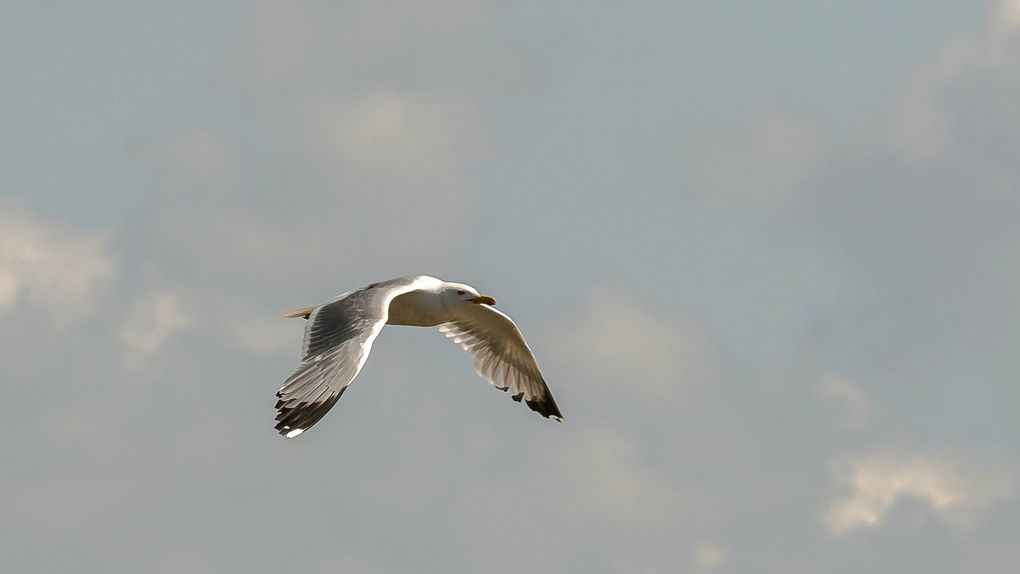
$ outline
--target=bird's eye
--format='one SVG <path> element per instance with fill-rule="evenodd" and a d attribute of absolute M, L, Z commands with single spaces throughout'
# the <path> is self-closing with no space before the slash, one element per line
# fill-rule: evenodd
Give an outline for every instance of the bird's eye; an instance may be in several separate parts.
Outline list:
<path fill-rule="evenodd" d="M 459 295 L 464 295 L 465 293 L 466 292 L 462 290 L 458 290 L 457 293 Z"/>

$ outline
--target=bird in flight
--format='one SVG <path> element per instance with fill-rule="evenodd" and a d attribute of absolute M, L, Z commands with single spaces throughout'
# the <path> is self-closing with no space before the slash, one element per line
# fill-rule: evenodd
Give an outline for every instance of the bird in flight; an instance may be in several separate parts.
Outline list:
<path fill-rule="evenodd" d="M 429 327 L 438 326 L 440 331 L 473 355 L 477 373 L 503 392 L 513 389 L 512 398 L 542 415 L 562 422 L 562 417 L 531 350 L 517 326 L 508 316 L 495 308 L 495 299 L 465 284 L 449 282 L 425 275 L 404 277 L 371 284 L 364 288 L 339 295 L 330 302 L 287 312 L 286 316 L 307 318 L 301 362 L 276 394 L 276 430 L 287 439 L 297 437 L 318 422 L 335 404 L 363 367 L 375 339 L 385 324 Z"/>

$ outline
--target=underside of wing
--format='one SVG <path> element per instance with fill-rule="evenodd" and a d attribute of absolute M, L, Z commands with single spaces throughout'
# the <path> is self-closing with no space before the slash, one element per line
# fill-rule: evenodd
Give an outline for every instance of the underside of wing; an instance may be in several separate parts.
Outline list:
<path fill-rule="evenodd" d="M 562 416 L 540 370 L 536 360 L 518 328 L 509 317 L 489 305 L 471 304 L 453 312 L 453 320 L 440 326 L 440 331 L 474 356 L 476 372 L 500 390 L 511 392 L 514 400 L 519 402 L 523 400 L 530 408 L 545 417 L 562 421 Z"/>

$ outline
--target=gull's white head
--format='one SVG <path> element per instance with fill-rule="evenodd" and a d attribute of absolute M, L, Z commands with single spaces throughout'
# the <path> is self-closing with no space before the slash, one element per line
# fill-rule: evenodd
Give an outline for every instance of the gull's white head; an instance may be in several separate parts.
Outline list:
<path fill-rule="evenodd" d="M 474 288 L 468 285 L 459 283 L 445 282 L 440 292 L 440 296 L 446 305 L 453 305 L 465 303 L 492 305 L 496 304 L 496 299 L 489 295 L 482 295 Z"/>

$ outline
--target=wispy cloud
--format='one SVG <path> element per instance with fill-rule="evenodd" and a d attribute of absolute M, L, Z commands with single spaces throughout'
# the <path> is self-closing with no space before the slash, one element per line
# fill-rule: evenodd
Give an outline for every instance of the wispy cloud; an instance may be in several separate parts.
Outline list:
<path fill-rule="evenodd" d="M 832 463 L 832 478 L 838 488 L 847 492 L 830 502 L 823 515 L 823 520 L 829 532 L 840 537 L 855 530 L 880 528 L 899 500 L 909 498 L 927 505 L 948 523 L 957 528 L 969 528 L 995 505 L 1015 496 L 1017 473 L 1014 467 L 1001 461 L 979 459 L 967 454 L 928 453 L 889 449 L 876 453 L 847 457 Z"/>
<path fill-rule="evenodd" d="M 695 546 L 693 554 L 693 562 L 699 572 L 712 572 L 724 566 L 728 558 L 728 553 L 726 548 L 722 545 L 713 541 L 702 541 Z"/>
<path fill-rule="evenodd" d="M 374 91 L 359 97 L 321 95 L 310 99 L 305 109 L 306 126 L 313 140 L 314 149 L 324 152 L 323 160 L 341 170 L 368 170 L 379 176 L 390 178 L 405 184 L 438 179 L 462 185 L 463 169 L 466 159 L 484 153 L 488 146 L 484 116 L 471 98 L 450 94 L 439 94 L 421 91 L 407 92 L 389 89 Z"/>
<path fill-rule="evenodd" d="M 702 386 L 714 380 L 715 369 L 711 342 L 707 334 L 697 327 L 669 318 L 649 302 L 637 300 L 633 295 L 611 288 L 596 288 L 589 294 L 582 315 L 553 333 L 550 342 L 561 356 L 586 369 L 585 376 L 603 386 L 601 392 L 609 391 L 623 395 L 635 393 L 646 399 L 669 397 L 688 388 Z"/>
<path fill-rule="evenodd" d="M 125 319 L 117 331 L 118 339 L 123 349 L 125 365 L 131 369 L 139 368 L 149 359 L 158 352 L 175 333 L 195 326 L 198 322 L 198 317 L 188 308 L 180 294 L 167 290 L 160 290 L 141 295 L 132 302 Z"/>
<path fill-rule="evenodd" d="M 98 303 L 107 293 L 117 275 L 117 262 L 108 233 L 75 229 L 65 225 L 46 222 L 18 206 L 5 202 L 0 210 L 0 312 L 7 311 L 20 303 L 24 302 L 45 314 L 57 325 L 68 325 L 94 312 Z"/>
<path fill-rule="evenodd" d="M 842 427 L 852 429 L 859 429 L 865 425 L 872 413 L 872 404 L 869 398 L 862 388 L 851 380 L 845 377 L 830 373 L 822 377 L 818 384 L 818 392 L 821 398 L 828 403 L 836 414 L 835 421 Z"/>
<path fill-rule="evenodd" d="M 937 159 L 951 153 L 962 152 L 959 136 L 969 130 L 958 112 L 958 92 L 969 90 L 975 82 L 987 82 L 993 77 L 1015 75 L 1015 50 L 1020 38 L 1020 11 L 1015 0 L 1000 0 L 991 11 L 985 26 L 977 32 L 957 35 L 943 44 L 936 54 L 917 68 L 886 116 L 880 119 L 877 131 L 886 133 L 888 141 L 901 158 L 914 161 Z"/>

